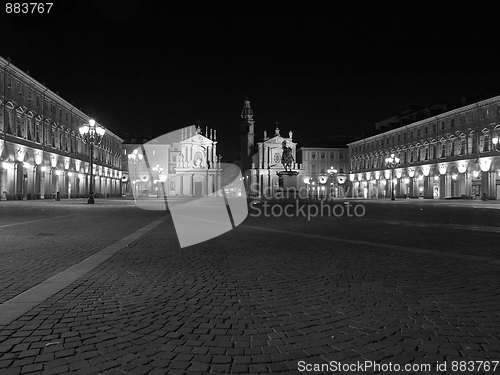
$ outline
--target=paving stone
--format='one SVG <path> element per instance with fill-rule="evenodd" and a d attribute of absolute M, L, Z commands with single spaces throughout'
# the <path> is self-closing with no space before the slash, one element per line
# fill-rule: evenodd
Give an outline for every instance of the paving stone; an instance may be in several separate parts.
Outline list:
<path fill-rule="evenodd" d="M 457 257 L 452 255 L 477 255 L 499 259 L 496 234 L 487 234 L 461 227 L 460 231 L 439 225 L 444 217 L 464 226 L 463 218 L 446 207 L 422 206 L 434 214 L 423 217 L 409 206 L 372 205 L 365 218 L 354 221 L 331 217 L 309 222 L 297 219 L 273 221 L 262 218 L 250 218 L 233 231 L 203 244 L 179 251 L 171 222 L 165 222 L 66 288 L 9 325 L 0 327 L 0 363 L 21 371 L 21 365 L 44 364 L 48 371 L 69 365 L 72 371 L 93 371 L 101 365 L 106 373 L 128 373 L 132 371 L 205 372 L 191 367 L 196 362 L 208 366 L 211 373 L 231 373 L 248 366 L 247 373 L 298 371 L 285 364 L 321 355 L 321 359 L 393 361 L 442 360 L 453 358 L 496 358 L 500 347 L 496 291 L 500 282 L 498 267 L 484 261 Z M 121 227 L 108 227 L 109 236 L 97 237 L 76 254 L 67 254 L 30 278 L 30 284 L 101 248 L 125 232 Z M 470 217 L 487 226 L 500 218 L 500 209 L 486 213 L 467 209 Z M 20 254 L 32 252 L 34 260 L 55 259 L 48 243 L 40 245 L 46 252 L 25 248 Z M 278 231 L 342 238 L 351 242 L 333 241 L 282 233 Z M 138 223 L 159 214 L 142 213 L 137 223 L 125 219 L 128 230 Z M 397 248 L 355 244 L 359 239 L 392 245 Z M 416 247 L 433 250 L 425 255 L 407 250 Z M 94 369 L 81 367 L 87 360 L 94 364 Z M 45 343 L 58 341 L 59 345 L 44 347 Z M 255 230 L 252 225 L 275 231 Z M 381 235 L 392 227 L 391 236 Z M 17 265 L 16 272 L 22 272 L 24 265 Z M 101 219 L 111 214 L 101 210 Z M 3 263 L 0 267 L 0 282 L 3 276 Z"/>

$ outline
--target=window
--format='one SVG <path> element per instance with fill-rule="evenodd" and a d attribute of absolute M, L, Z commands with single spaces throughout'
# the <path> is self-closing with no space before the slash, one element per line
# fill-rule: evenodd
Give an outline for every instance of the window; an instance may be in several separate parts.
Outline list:
<path fill-rule="evenodd" d="M 334 159 L 334 152 L 330 152 L 330 159 Z"/>
<path fill-rule="evenodd" d="M 343 154 L 341 151 L 339 154 L 339 159 L 342 160 L 343 160 L 344 155 Z"/>
<path fill-rule="evenodd" d="M 16 90 L 19 96 L 20 94 L 21 96 L 21 83 L 22 82 L 18 81 L 16 83 Z"/>
<path fill-rule="evenodd" d="M 487 134 L 484 134 L 484 144 L 483 151 L 486 152 L 490 151 L 489 143 L 490 138 L 489 133 L 485 133 Z"/>
<path fill-rule="evenodd" d="M 28 100 L 31 101 L 32 99 L 32 95 L 33 91 L 30 87 L 28 90 Z"/>
<path fill-rule="evenodd" d="M 445 123 L 443 120 L 441 123 L 441 129 L 444 130 L 445 128 Z"/>
<path fill-rule="evenodd" d="M 8 89 L 12 89 L 12 77 L 8 76 L 7 79 L 7 87 Z"/>
<path fill-rule="evenodd" d="M 428 126 L 426 126 L 425 129 L 425 134 L 428 134 Z"/>
<path fill-rule="evenodd" d="M 436 132 L 437 128 L 437 125 L 435 124 L 433 124 L 433 132 Z"/>
<path fill-rule="evenodd" d="M 420 137 L 420 128 L 418 128 L 417 131 L 417 136 Z"/>
<path fill-rule="evenodd" d="M 40 143 L 40 122 L 36 122 L 35 127 L 35 142 Z"/>
<path fill-rule="evenodd" d="M 314 160 L 316 159 L 316 154 L 317 153 L 313 152 L 311 154 L 311 159 Z"/>
<path fill-rule="evenodd" d="M 455 125 L 455 121 L 453 118 L 451 121 L 451 127 L 454 127 Z"/>
<path fill-rule="evenodd" d="M 320 158 L 323 159 L 325 159 L 325 153 L 323 152 L 320 153 Z"/>

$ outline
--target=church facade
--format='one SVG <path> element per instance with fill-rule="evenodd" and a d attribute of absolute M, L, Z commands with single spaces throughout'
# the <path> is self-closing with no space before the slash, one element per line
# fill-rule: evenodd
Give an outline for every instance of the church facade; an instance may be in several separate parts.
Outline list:
<path fill-rule="evenodd" d="M 221 186 L 221 167 L 220 158 L 217 154 L 216 130 L 206 128 L 204 135 L 199 125 L 193 125 L 158 137 L 128 152 L 128 175 L 123 180 L 125 191 L 132 192 L 135 197 L 161 197 L 165 196 L 198 197 L 207 196 L 219 191 Z"/>
<path fill-rule="evenodd" d="M 275 123 L 276 127 L 272 136 L 268 136 L 267 131 L 264 130 L 262 140 L 254 144 L 254 129 L 253 111 L 250 105 L 250 101 L 246 99 L 241 115 L 240 131 L 241 145 L 241 168 L 246 190 L 248 196 L 266 197 L 279 195 L 290 196 L 291 192 L 299 192 L 305 188 L 304 177 L 305 170 L 297 162 L 296 148 L 297 143 L 293 142 L 293 133 L 289 130 L 288 137 L 280 135 L 279 122 Z M 290 155 L 287 165 L 283 159 L 284 155 Z"/>

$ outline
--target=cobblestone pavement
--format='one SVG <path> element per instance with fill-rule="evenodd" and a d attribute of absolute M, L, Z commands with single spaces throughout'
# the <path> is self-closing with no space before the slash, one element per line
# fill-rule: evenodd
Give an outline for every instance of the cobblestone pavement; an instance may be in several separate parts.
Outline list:
<path fill-rule="evenodd" d="M 343 373 L 390 373 L 398 365 L 425 366 L 418 369 L 402 369 L 401 374 L 469 374 L 500 373 L 500 364 L 492 371 L 500 359 L 500 267 L 498 223 L 500 211 L 493 208 L 417 203 L 358 202 L 350 201 L 352 205 L 364 205 L 364 217 L 332 216 L 296 217 L 256 215 L 256 208 L 242 225 L 221 237 L 180 250 L 170 217 L 106 261 L 10 324 L 0 327 L 0 374 L 186 374 L 335 373 L 340 365 Z M 109 237 L 124 235 L 119 231 L 114 234 L 117 224 L 105 219 L 111 216 L 111 207 L 101 213 L 103 231 L 102 248 Z M 68 218 L 58 221 L 61 230 L 70 227 L 71 236 L 79 238 L 77 222 L 73 223 Z M 137 228 L 156 219 L 165 213 L 145 211 Z M 58 262 L 64 251 L 50 252 L 46 242 L 45 263 Z M 79 214 L 80 222 L 89 225 L 94 218 L 89 210 Z M 19 231 L 17 247 L 33 241 L 32 237 Z M 134 209 L 122 201 L 114 214 Z M 22 252 L 37 252 L 33 245 Z M 370 363 L 377 368 L 356 368 Z M 81 240 L 74 248 L 84 245 L 86 235 Z M 75 207 L 68 207 L 66 214 L 72 214 Z M 37 269 L 35 274 L 44 274 L 44 269 Z M 2 250 L 0 257 L 11 254 Z"/>

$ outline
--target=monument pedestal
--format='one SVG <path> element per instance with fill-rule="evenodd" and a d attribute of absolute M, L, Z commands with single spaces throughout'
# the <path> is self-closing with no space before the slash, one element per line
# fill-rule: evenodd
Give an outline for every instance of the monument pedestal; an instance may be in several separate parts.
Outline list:
<path fill-rule="evenodd" d="M 279 186 L 282 190 L 283 194 L 288 197 L 290 194 L 292 199 L 298 192 L 297 175 L 298 177 L 299 172 L 295 171 L 281 171 L 276 173 L 280 180 Z"/>

